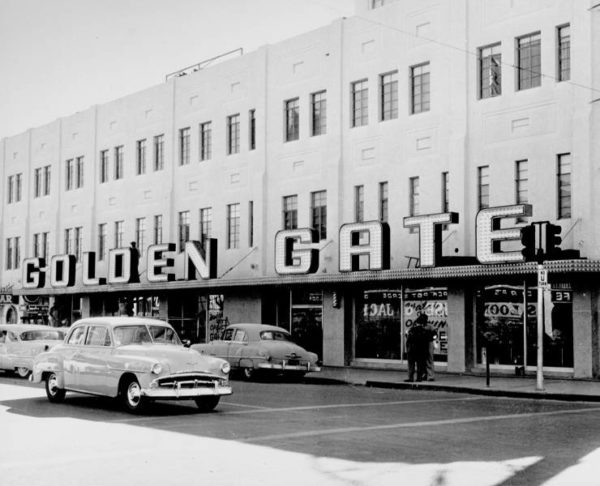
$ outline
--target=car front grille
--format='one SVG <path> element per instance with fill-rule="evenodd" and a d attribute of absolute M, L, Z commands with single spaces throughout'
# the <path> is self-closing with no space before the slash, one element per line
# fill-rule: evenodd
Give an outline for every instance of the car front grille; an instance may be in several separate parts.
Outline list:
<path fill-rule="evenodd" d="M 220 379 L 219 377 L 213 375 L 197 374 L 182 374 L 178 375 L 171 375 L 159 378 L 156 381 L 158 388 L 215 388 L 219 385 Z"/>

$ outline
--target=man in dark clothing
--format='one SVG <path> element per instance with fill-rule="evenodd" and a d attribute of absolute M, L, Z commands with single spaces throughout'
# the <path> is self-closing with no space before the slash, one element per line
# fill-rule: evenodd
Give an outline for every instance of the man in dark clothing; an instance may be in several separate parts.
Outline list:
<path fill-rule="evenodd" d="M 415 371 L 416 373 L 416 381 L 421 381 L 427 378 L 427 366 L 428 348 L 430 336 L 430 331 L 422 325 L 427 323 L 427 316 L 424 314 L 420 314 L 409 329 L 407 335 L 406 345 L 408 362 L 408 377 L 407 382 L 411 382 L 415 381 Z"/>

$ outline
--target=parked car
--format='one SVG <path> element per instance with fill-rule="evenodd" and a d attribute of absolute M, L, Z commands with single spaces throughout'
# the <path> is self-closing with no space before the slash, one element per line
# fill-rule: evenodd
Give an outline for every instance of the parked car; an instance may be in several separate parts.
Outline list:
<path fill-rule="evenodd" d="M 46 325 L 24 324 L 4 324 L 0 326 L 0 369 L 13 371 L 23 378 L 27 377 L 32 369 L 34 357 L 40 353 L 46 351 L 63 342 L 66 332 L 66 328 L 54 328 Z"/>
<path fill-rule="evenodd" d="M 233 393 L 229 383 L 230 364 L 225 360 L 201 355 L 183 346 L 175 330 L 166 322 L 156 319 L 136 317 L 97 317 L 83 319 L 73 324 L 63 344 L 37 356 L 33 365 L 32 382 L 45 382 L 47 398 L 52 402 L 59 402 L 63 400 L 67 391 L 71 391 L 119 398 L 129 412 L 140 412 L 149 400 L 194 400 L 201 411 L 209 411 L 216 407 L 221 397 Z"/>
<path fill-rule="evenodd" d="M 314 353 L 308 351 L 293 342 L 290 333 L 281 327 L 271 325 L 251 323 L 230 324 L 223 330 L 220 339 L 203 344 L 195 344 L 190 347 L 200 353 L 225 359 L 229 362 L 233 370 L 238 370 L 242 372 L 244 378 L 250 379 L 259 371 L 285 374 L 299 378 L 310 372 L 320 371 L 318 364 L 318 356 Z"/>

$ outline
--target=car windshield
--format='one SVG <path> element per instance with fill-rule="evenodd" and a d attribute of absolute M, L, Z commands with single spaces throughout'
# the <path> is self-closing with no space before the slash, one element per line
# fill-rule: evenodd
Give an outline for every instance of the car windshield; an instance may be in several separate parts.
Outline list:
<path fill-rule="evenodd" d="M 286 341 L 291 342 L 291 338 L 289 334 L 285 332 L 277 331 L 262 331 L 260 334 L 260 339 L 263 340 Z"/>
<path fill-rule="evenodd" d="M 116 345 L 140 344 L 155 343 L 181 345 L 181 342 L 173 329 L 164 326 L 154 325 L 131 325 L 127 326 L 114 327 L 114 336 Z"/>
<path fill-rule="evenodd" d="M 20 336 L 21 341 L 47 340 L 64 340 L 65 332 L 61 330 L 51 329 L 47 330 L 26 331 L 21 333 Z"/>

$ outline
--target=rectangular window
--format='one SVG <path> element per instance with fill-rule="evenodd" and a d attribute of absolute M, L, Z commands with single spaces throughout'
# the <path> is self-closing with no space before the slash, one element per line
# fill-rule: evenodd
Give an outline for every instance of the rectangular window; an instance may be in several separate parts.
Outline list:
<path fill-rule="evenodd" d="M 45 196 L 50 194 L 51 172 L 51 166 L 49 165 L 44 167 L 43 191 L 43 193 L 44 197 Z"/>
<path fill-rule="evenodd" d="M 253 109 L 249 111 L 249 150 L 254 150 L 256 147 L 256 121 L 255 110 Z"/>
<path fill-rule="evenodd" d="M 327 123 L 326 122 L 327 101 L 326 96 L 326 91 L 322 91 L 311 94 L 311 136 L 317 136 L 326 134 Z"/>
<path fill-rule="evenodd" d="M 516 204 L 524 204 L 528 203 L 528 161 L 526 160 L 515 161 L 515 194 Z M 525 218 L 517 218 L 515 222 L 524 222 L 528 220 Z"/>
<path fill-rule="evenodd" d="M 411 88 L 411 113 L 416 114 L 430 110 L 430 64 L 427 62 L 410 68 Z"/>
<path fill-rule="evenodd" d="M 419 186 L 420 184 L 419 177 L 410 177 L 409 180 L 409 216 L 415 216 L 420 214 L 420 197 Z"/>
<path fill-rule="evenodd" d="M 98 260 L 102 261 L 106 258 L 107 240 L 107 227 L 106 223 L 98 224 Z"/>
<path fill-rule="evenodd" d="M 42 168 L 36 168 L 34 172 L 34 198 L 37 198 L 41 196 L 42 182 Z"/>
<path fill-rule="evenodd" d="M 115 223 L 114 246 L 115 248 L 119 248 L 123 247 L 123 233 L 124 221 L 116 221 Z"/>
<path fill-rule="evenodd" d="M 143 254 L 145 247 L 146 220 L 147 218 L 136 218 L 136 222 L 135 239 L 138 251 L 140 256 Z"/>
<path fill-rule="evenodd" d="M 49 257 L 50 253 L 49 244 L 49 232 L 45 232 L 43 233 L 42 234 L 42 258 L 43 258 L 48 262 Z"/>
<path fill-rule="evenodd" d="M 490 203 L 489 198 L 489 166 L 479 166 L 478 169 L 478 209 L 488 208 Z"/>
<path fill-rule="evenodd" d="M 248 214 L 249 212 L 248 219 L 248 238 L 249 246 L 251 249 L 254 245 L 254 205 L 253 201 L 249 201 Z"/>
<path fill-rule="evenodd" d="M 185 242 L 190 240 L 190 211 L 183 211 L 178 213 L 178 241 L 179 245 L 178 248 L 180 252 L 184 250 Z"/>
<path fill-rule="evenodd" d="M 82 227 L 75 227 L 74 230 L 73 238 L 74 248 L 74 254 L 77 260 L 77 261 L 81 261 L 82 249 L 82 238 L 83 234 Z"/>
<path fill-rule="evenodd" d="M 449 172 L 442 172 L 441 177 L 441 212 L 445 213 L 449 212 Z"/>
<path fill-rule="evenodd" d="M 154 137 L 154 171 L 163 170 L 164 166 L 164 135 L 162 134 Z"/>
<path fill-rule="evenodd" d="M 290 100 L 285 101 L 284 110 L 285 108 L 285 140 L 286 142 L 298 140 L 299 138 L 299 98 L 295 98 Z"/>
<path fill-rule="evenodd" d="M 109 150 L 104 150 L 100 152 L 100 183 L 104 183 L 108 181 L 109 177 Z"/>
<path fill-rule="evenodd" d="M 20 237 L 15 237 L 14 240 L 14 257 L 13 268 L 15 269 L 19 269 L 20 267 L 20 262 L 21 258 L 20 251 Z"/>
<path fill-rule="evenodd" d="M 212 155 L 212 122 L 205 122 L 200 124 L 199 129 L 199 139 L 200 149 L 200 161 L 204 161 L 210 159 Z"/>
<path fill-rule="evenodd" d="M 292 195 L 283 197 L 283 229 L 297 229 L 298 225 L 298 204 L 297 195 Z"/>
<path fill-rule="evenodd" d="M 115 155 L 114 178 L 116 180 L 124 178 L 124 146 L 119 146 L 115 148 Z"/>
<path fill-rule="evenodd" d="M 229 155 L 239 153 L 240 147 L 240 119 L 239 114 L 235 114 L 227 117 L 227 154 Z"/>
<path fill-rule="evenodd" d="M 136 174 L 139 175 L 145 174 L 146 170 L 146 139 L 136 141 Z"/>
<path fill-rule="evenodd" d="M 571 218 L 571 168 L 571 154 L 567 153 L 558 155 L 557 174 L 558 200 L 558 219 L 564 219 Z"/>
<path fill-rule="evenodd" d="M 163 240 L 163 219 L 162 215 L 155 215 L 154 218 L 154 244 L 161 244 Z"/>
<path fill-rule="evenodd" d="M 228 204 L 227 207 L 227 249 L 235 249 L 239 247 L 240 214 L 240 204 Z"/>
<path fill-rule="evenodd" d="M 73 237 L 74 239 L 74 229 L 72 228 L 66 228 L 64 234 L 64 250 L 65 254 L 71 255 L 73 254 L 74 242 Z"/>
<path fill-rule="evenodd" d="M 522 90 L 540 86 L 541 84 L 541 35 L 540 32 L 517 38 L 517 90 Z"/>
<path fill-rule="evenodd" d="M 16 190 L 15 198 L 15 202 L 17 202 L 21 201 L 22 197 L 22 174 L 20 173 L 16 174 L 15 178 Z"/>
<path fill-rule="evenodd" d="M 81 156 L 76 158 L 76 167 L 75 188 L 79 188 L 83 187 L 84 181 L 84 158 L 85 157 Z"/>
<path fill-rule="evenodd" d="M 351 126 L 354 127 L 363 126 L 368 124 L 368 82 L 367 79 L 351 83 L 351 109 L 352 117 Z"/>
<path fill-rule="evenodd" d="M 199 214 L 200 239 L 203 243 L 207 239 L 211 237 L 212 233 L 212 207 L 207 207 L 205 208 L 201 208 Z"/>
<path fill-rule="evenodd" d="M 12 175 L 8 177 L 7 182 L 7 202 L 8 204 L 13 203 L 14 199 L 14 178 L 16 178 Z"/>
<path fill-rule="evenodd" d="M 5 266 L 6 270 L 12 270 L 13 268 L 13 239 L 11 238 L 7 238 L 6 241 L 6 249 Z"/>
<path fill-rule="evenodd" d="M 33 236 L 33 254 L 34 258 L 38 258 L 41 257 L 41 251 L 40 246 L 41 242 L 40 233 L 35 233 Z"/>
<path fill-rule="evenodd" d="M 397 71 L 380 75 L 380 119 L 384 121 L 398 118 L 398 76 Z"/>
<path fill-rule="evenodd" d="M 385 0 L 371 0 L 371 8 L 374 9 L 381 7 L 385 4 Z"/>
<path fill-rule="evenodd" d="M 558 81 L 565 81 L 570 80 L 570 25 L 565 25 L 557 28 L 557 77 Z"/>
<path fill-rule="evenodd" d="M 179 130 L 179 165 L 188 165 L 190 162 L 190 129 L 191 128 L 187 127 Z"/>
<path fill-rule="evenodd" d="M 320 240 L 327 238 L 327 202 L 326 191 L 311 192 L 311 225 L 317 232 Z"/>
<path fill-rule="evenodd" d="M 355 222 L 364 222 L 364 185 L 359 185 L 354 187 L 354 199 L 355 199 L 354 203 L 355 215 L 354 213 Z"/>
<path fill-rule="evenodd" d="M 501 95 L 501 44 L 499 43 L 489 46 L 478 49 L 479 75 L 479 97 L 483 99 Z"/>
<path fill-rule="evenodd" d="M 44 232 L 42 233 L 38 233 L 34 234 L 33 249 L 34 257 L 47 259 L 49 253 L 48 250 L 48 241 L 49 232 Z"/>
<path fill-rule="evenodd" d="M 65 163 L 65 188 L 67 191 L 73 189 L 74 182 L 73 177 L 74 179 L 74 160 L 72 159 L 68 159 Z"/>
<path fill-rule="evenodd" d="M 389 205 L 388 198 L 388 182 L 379 182 L 379 220 L 383 222 L 388 222 L 388 203 Z"/>

